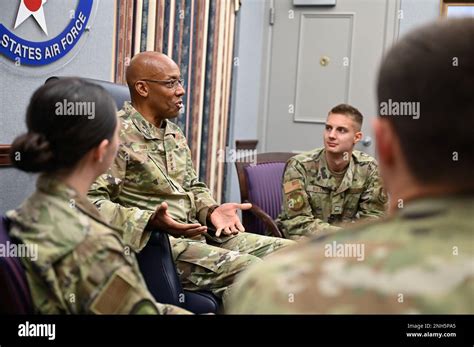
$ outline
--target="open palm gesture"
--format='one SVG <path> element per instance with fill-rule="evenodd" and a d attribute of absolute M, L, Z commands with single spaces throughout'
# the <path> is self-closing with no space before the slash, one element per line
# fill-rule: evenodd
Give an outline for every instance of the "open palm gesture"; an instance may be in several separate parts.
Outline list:
<path fill-rule="evenodd" d="M 235 203 L 224 203 L 214 210 L 209 218 L 216 229 L 216 235 L 218 238 L 221 234 L 226 235 L 236 234 L 239 232 L 244 232 L 245 230 L 237 214 L 237 209 L 248 210 L 253 206 L 249 203 L 245 203 L 241 204 Z"/>

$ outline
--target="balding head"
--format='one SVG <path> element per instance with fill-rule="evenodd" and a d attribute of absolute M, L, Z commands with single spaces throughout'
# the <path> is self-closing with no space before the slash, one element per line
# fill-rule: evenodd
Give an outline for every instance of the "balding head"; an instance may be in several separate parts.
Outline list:
<path fill-rule="evenodd" d="M 166 55 L 160 52 L 147 51 L 136 54 L 131 60 L 126 72 L 126 79 L 130 92 L 133 101 L 138 95 L 135 84 L 138 80 L 148 79 L 165 80 L 170 77 L 166 75 L 166 71 L 170 68 L 174 70 L 178 67 L 175 62 Z"/>
<path fill-rule="evenodd" d="M 180 70 L 176 63 L 166 55 L 161 53 L 148 51 L 140 53 L 134 56 L 126 72 L 126 77 L 131 96 L 132 104 L 139 113 L 149 121 L 158 126 L 162 125 L 162 120 L 176 117 L 183 108 L 183 102 L 182 98 L 185 93 L 181 80 Z"/>

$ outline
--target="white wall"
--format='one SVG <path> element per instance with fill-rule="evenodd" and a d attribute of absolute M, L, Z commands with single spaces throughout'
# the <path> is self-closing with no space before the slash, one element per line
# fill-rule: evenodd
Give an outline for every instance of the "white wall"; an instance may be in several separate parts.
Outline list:
<path fill-rule="evenodd" d="M 263 54 L 265 44 L 264 29 L 268 22 L 268 14 L 265 10 L 265 3 L 269 0 L 242 0 L 242 5 L 238 15 L 235 52 L 234 56 L 238 65 L 234 65 L 230 123 L 229 128 L 229 147 L 235 149 L 235 140 L 257 139 L 257 128 L 260 117 L 259 110 L 262 91 L 261 86 L 261 78 L 264 67 Z M 236 171 L 234 163 L 227 163 L 226 192 L 225 201 L 240 202 L 240 194 Z"/>
<path fill-rule="evenodd" d="M 409 31 L 415 28 L 439 17 L 440 13 L 440 4 L 441 0 L 402 0 L 401 6 L 403 13 L 403 17 L 400 22 L 399 33 L 400 37 L 405 34 Z"/>

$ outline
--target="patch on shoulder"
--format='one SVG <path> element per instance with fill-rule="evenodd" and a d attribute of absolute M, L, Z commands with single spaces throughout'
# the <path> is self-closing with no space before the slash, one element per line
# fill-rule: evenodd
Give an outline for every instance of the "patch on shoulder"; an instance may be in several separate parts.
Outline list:
<path fill-rule="evenodd" d="M 96 314 L 113 314 L 118 312 L 120 308 L 124 303 L 126 298 L 129 293 L 134 287 L 132 281 L 125 276 L 119 272 L 116 272 L 111 278 L 106 285 L 104 289 L 97 297 L 93 302 L 91 306 L 91 311 Z"/>
<path fill-rule="evenodd" d="M 302 189 L 302 186 L 300 181 L 298 180 L 292 180 L 290 181 L 285 183 L 284 186 L 284 193 L 286 194 L 299 189 Z"/>
<path fill-rule="evenodd" d="M 304 197 L 302 192 L 300 191 L 297 191 L 290 193 L 287 199 L 287 206 L 289 210 L 294 211 L 299 211 L 304 207 L 305 203 Z"/>

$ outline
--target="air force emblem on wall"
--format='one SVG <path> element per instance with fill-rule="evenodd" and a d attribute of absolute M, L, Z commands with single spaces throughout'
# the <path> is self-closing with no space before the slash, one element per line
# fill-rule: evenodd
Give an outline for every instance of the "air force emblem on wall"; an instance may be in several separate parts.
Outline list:
<path fill-rule="evenodd" d="M 73 1 L 55 0 L 18 0 L 18 8 L 17 13 L 11 13 L 11 22 L 10 24 L 4 15 L 0 26 L 0 53 L 18 65 L 40 66 L 49 64 L 58 60 L 68 54 L 80 39 L 82 35 L 87 30 L 87 24 L 92 10 L 93 0 L 78 0 L 75 9 Z M 48 31 L 48 26 L 54 23 L 48 23 L 46 14 L 50 11 L 56 11 L 55 6 L 60 5 L 62 10 L 71 2 L 71 8 L 67 11 L 62 11 L 68 18 L 67 25 L 55 33 Z M 21 37 L 18 33 L 25 24 L 32 20 L 35 24 L 35 30 L 38 30 L 44 40 L 38 41 L 30 41 Z M 50 36 L 57 34 L 54 38 Z"/>

